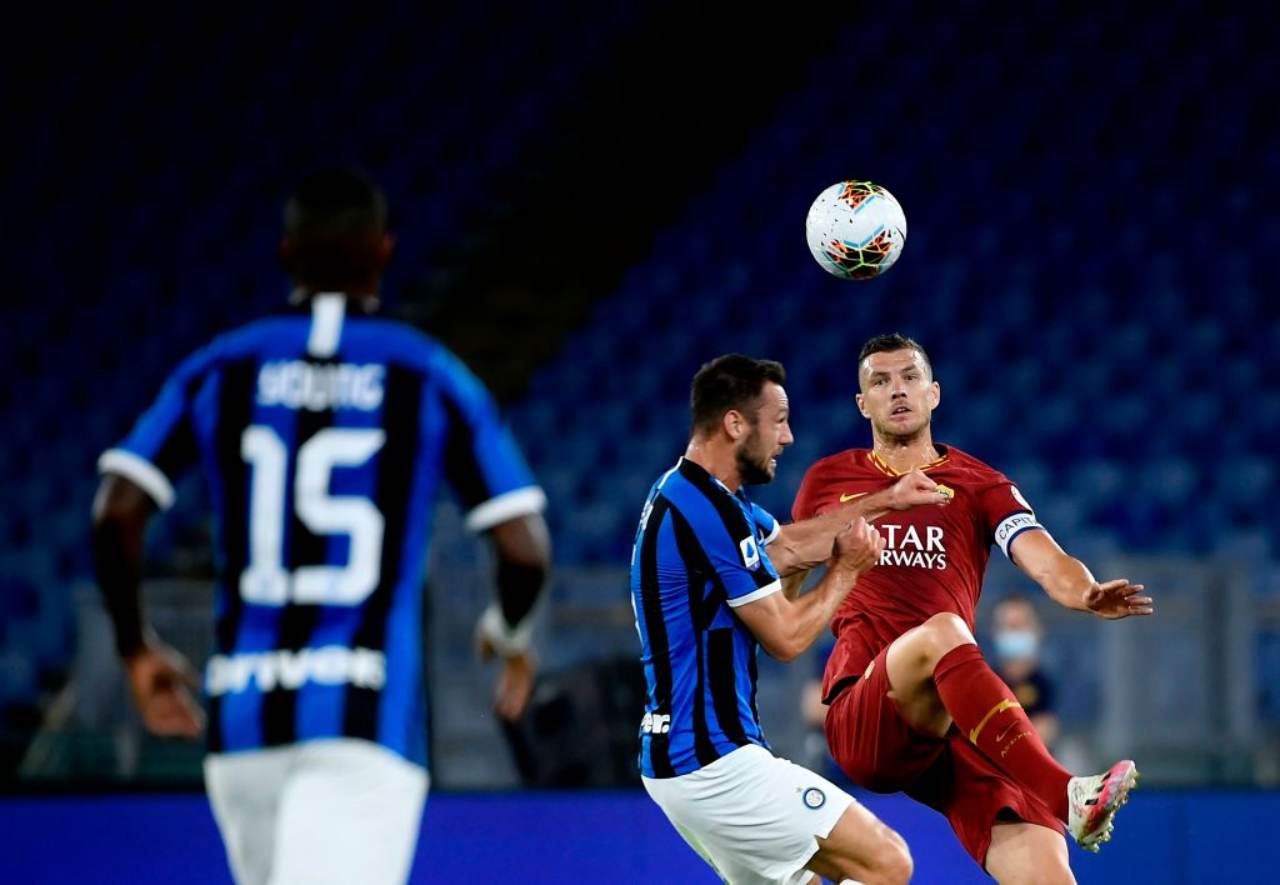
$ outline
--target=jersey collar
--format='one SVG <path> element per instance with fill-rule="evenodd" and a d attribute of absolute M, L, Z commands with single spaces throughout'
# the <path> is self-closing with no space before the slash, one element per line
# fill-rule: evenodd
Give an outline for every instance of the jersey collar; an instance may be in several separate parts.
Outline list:
<path fill-rule="evenodd" d="M 896 478 L 906 474 L 896 470 L 884 461 L 872 448 L 868 453 L 868 459 L 872 465 L 888 476 Z M 939 457 L 917 469 L 925 471 L 935 468 L 948 461 L 950 453 L 949 449 L 946 445 L 934 443 L 935 447 L 939 452 Z"/>
<path fill-rule="evenodd" d="M 740 499 L 746 503 L 751 503 L 745 492 L 745 485 L 740 485 L 737 493 L 730 491 L 726 485 L 700 465 L 681 455 L 677 468 L 687 479 L 704 478 L 726 494 Z"/>

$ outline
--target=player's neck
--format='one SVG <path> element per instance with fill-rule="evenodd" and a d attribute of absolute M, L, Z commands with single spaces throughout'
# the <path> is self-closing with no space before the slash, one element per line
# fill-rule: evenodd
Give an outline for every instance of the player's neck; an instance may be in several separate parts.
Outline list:
<path fill-rule="evenodd" d="M 688 460 L 701 467 L 718 480 L 732 493 L 736 493 L 742 483 L 735 452 L 731 446 L 719 445 L 713 440 L 702 440 L 696 437 L 688 443 L 684 457 Z"/>
<path fill-rule="evenodd" d="M 299 282 L 290 294 L 289 301 L 291 305 L 297 306 L 307 303 L 315 295 L 335 292 L 347 296 L 351 304 L 364 313 L 373 313 L 380 308 L 380 299 L 378 293 L 378 283 L 376 279 L 360 285 L 338 288 L 319 288 Z"/>
<path fill-rule="evenodd" d="M 926 432 L 913 439 L 901 439 L 885 438 L 876 433 L 872 450 L 875 457 L 896 474 L 905 474 L 928 465 L 940 458 L 940 454 L 934 445 L 930 434 Z"/>

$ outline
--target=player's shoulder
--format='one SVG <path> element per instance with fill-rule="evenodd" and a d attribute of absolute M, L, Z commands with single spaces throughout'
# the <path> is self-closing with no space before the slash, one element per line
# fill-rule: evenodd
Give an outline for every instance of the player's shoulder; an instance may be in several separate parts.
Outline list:
<path fill-rule="evenodd" d="M 673 488 L 682 484 L 687 484 L 679 474 L 680 459 L 673 465 L 656 478 L 653 484 L 652 489 L 661 494 L 667 495 Z"/>
<path fill-rule="evenodd" d="M 349 329 L 352 345 L 372 351 L 385 361 L 419 369 L 425 372 L 456 373 L 468 371 L 462 361 L 440 341 L 426 332 L 394 317 L 374 315 L 352 317 Z"/>
<path fill-rule="evenodd" d="M 419 376 L 448 403 L 471 422 L 498 419 L 499 413 L 492 393 L 482 380 L 447 346 L 426 332 L 396 318 L 376 316 L 354 317 L 348 330 L 344 330 L 340 350 L 344 358 L 356 362 L 377 362 Z"/>
<path fill-rule="evenodd" d="M 668 502 L 672 506 L 678 510 L 684 511 L 707 500 L 707 489 L 705 483 L 699 482 L 696 473 L 684 466 L 690 462 L 682 458 L 658 479 L 655 485 L 658 491 Z"/>
<path fill-rule="evenodd" d="M 483 386 L 465 363 L 437 338 L 401 319 L 381 314 L 365 314 L 350 310 L 344 323 L 339 351 L 344 360 L 354 362 L 379 362 L 443 380 L 448 387 L 478 393 L 483 390 Z M 291 342 L 287 346 L 303 347 L 312 321 L 308 313 L 289 311 L 249 323 L 226 335 L 227 346 L 232 349 L 262 349 L 281 346 L 284 341 Z"/>
<path fill-rule="evenodd" d="M 946 468 L 950 471 L 954 471 L 964 474 L 966 479 L 973 483 L 986 485 L 1010 481 L 1003 473 L 980 459 L 951 445 L 946 445 Z"/>
<path fill-rule="evenodd" d="M 282 316 L 270 316 L 251 321 L 216 335 L 199 348 L 187 355 L 174 372 L 174 377 L 189 378 L 209 374 L 225 364 L 258 356 L 266 346 L 279 342 L 288 334 L 289 318 Z"/>
<path fill-rule="evenodd" d="M 209 349 L 225 357 L 245 355 L 261 350 L 266 345 L 283 343 L 292 334 L 293 338 L 304 334 L 310 323 L 310 318 L 301 314 L 280 312 L 257 318 L 215 336 L 208 345 Z"/>
<path fill-rule="evenodd" d="M 676 511 L 697 530 L 709 524 L 719 523 L 728 527 L 734 535 L 750 526 L 749 519 L 742 502 L 701 467 L 683 457 L 677 464 L 660 479 L 657 485 L 659 492 Z"/>
<path fill-rule="evenodd" d="M 818 459 L 812 463 L 806 472 L 805 477 L 805 482 L 816 481 L 835 475 L 843 475 L 856 472 L 863 466 L 869 450 L 856 448 L 849 448 Z"/>

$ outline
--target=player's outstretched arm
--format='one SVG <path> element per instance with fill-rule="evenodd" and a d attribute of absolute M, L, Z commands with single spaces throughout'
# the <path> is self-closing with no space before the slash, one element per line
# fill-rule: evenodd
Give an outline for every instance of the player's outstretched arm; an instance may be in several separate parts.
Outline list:
<path fill-rule="evenodd" d="M 1040 585 L 1052 599 L 1067 608 L 1090 612 L 1106 619 L 1119 619 L 1133 615 L 1140 616 L 1151 615 L 1154 611 L 1153 599 L 1144 593 L 1145 585 L 1132 583 L 1123 578 L 1099 583 L 1084 564 L 1064 551 L 1046 530 L 1026 531 L 1014 538 L 1010 545 L 1010 556 L 1017 566 Z"/>
<path fill-rule="evenodd" d="M 893 486 L 875 493 L 861 496 L 827 513 L 782 526 L 778 536 L 769 547 L 770 558 L 781 577 L 787 577 L 804 573 L 831 558 L 836 535 L 846 530 L 859 518 L 871 522 L 891 511 L 899 511 L 925 505 L 944 506 L 951 498 L 940 491 L 937 483 L 921 471 L 914 471 L 901 477 Z"/>
<path fill-rule="evenodd" d="M 93 551 L 96 576 L 114 629 L 117 648 L 124 664 L 132 695 L 147 728 L 157 735 L 196 738 L 204 729 L 204 716 L 192 693 L 199 682 L 188 662 L 177 652 L 160 641 L 146 624 L 140 594 L 143 548 L 146 525 L 156 506 L 142 489 L 125 478 L 110 473 L 104 477 L 95 499 L 93 515 Z"/>
<path fill-rule="evenodd" d="M 532 647 L 532 614 L 545 586 L 551 563 L 550 535 L 541 514 L 529 514 L 497 525 L 489 532 L 497 557 L 497 579 L 498 601 L 485 612 L 478 627 L 478 641 L 482 657 L 497 655 L 503 658 L 503 666 L 495 691 L 494 710 L 506 721 L 515 721 L 522 715 L 530 697 L 537 668 L 537 659 Z"/>
<path fill-rule="evenodd" d="M 880 533 L 863 519 L 859 518 L 850 527 L 835 537 L 834 557 L 826 574 L 813 590 L 793 600 L 779 591 L 738 607 L 734 611 L 770 655 L 782 661 L 792 660 L 810 647 L 826 628 L 840 604 L 852 589 L 858 577 L 877 563 L 886 543 Z"/>

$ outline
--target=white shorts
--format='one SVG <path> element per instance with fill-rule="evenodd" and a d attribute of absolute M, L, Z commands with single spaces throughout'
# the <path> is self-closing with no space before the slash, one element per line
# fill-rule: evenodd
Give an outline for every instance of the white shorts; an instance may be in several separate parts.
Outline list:
<path fill-rule="evenodd" d="M 722 879 L 734 885 L 791 885 L 810 881 L 813 874 L 803 869 L 818 849 L 817 838 L 827 838 L 843 813 L 856 800 L 831 782 L 756 745 L 743 746 L 695 772 L 671 778 L 656 779 L 642 778 L 646 790 L 690 846 L 713 866 Z"/>
<path fill-rule="evenodd" d="M 409 875 L 429 781 L 426 771 L 377 744 L 357 739 L 330 739 L 254 751 L 208 755 L 204 765 L 207 790 L 235 880 L 242 885 L 291 885 L 295 883 L 382 883 L 400 885 Z"/>

